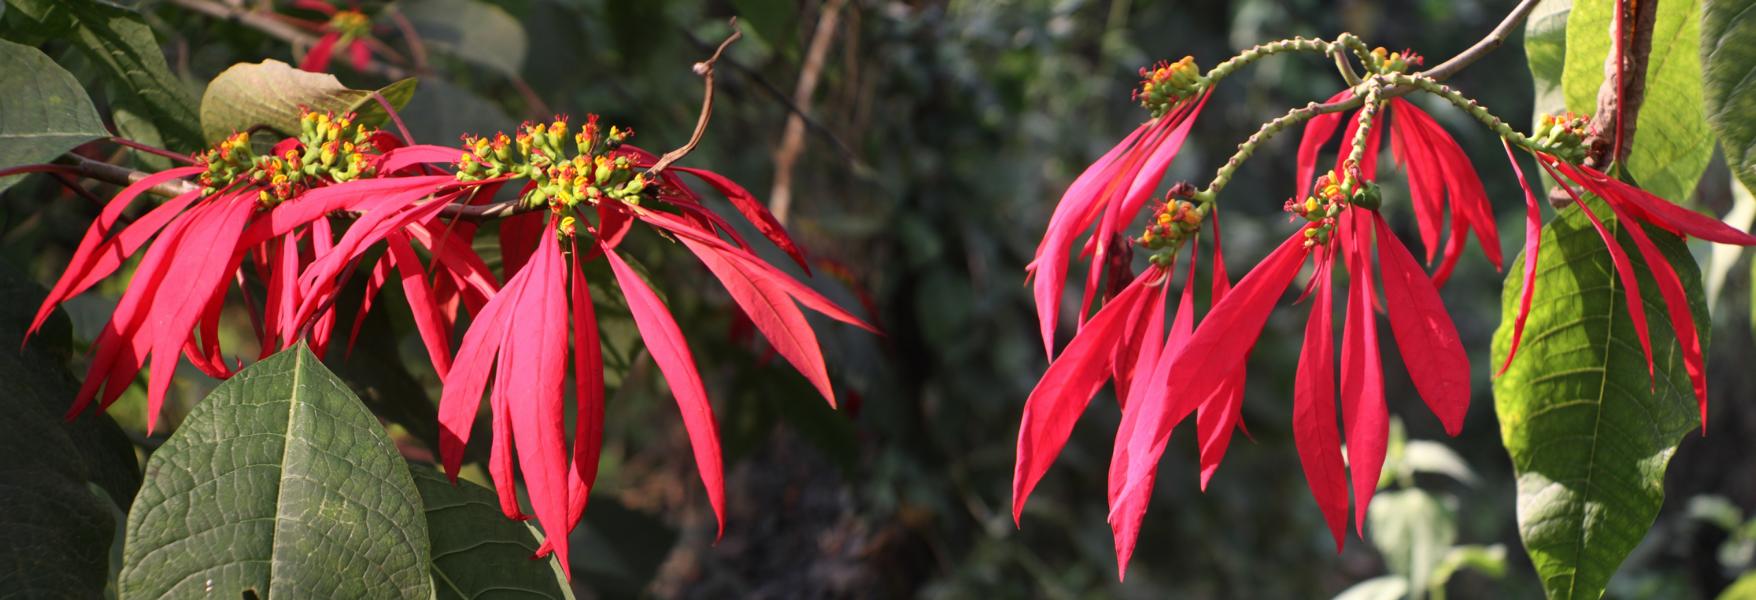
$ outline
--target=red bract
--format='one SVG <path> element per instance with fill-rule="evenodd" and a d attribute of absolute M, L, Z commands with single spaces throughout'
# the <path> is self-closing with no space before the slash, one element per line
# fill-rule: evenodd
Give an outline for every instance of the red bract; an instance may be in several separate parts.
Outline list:
<path fill-rule="evenodd" d="M 512 232 L 502 229 L 502 245 L 523 264 L 507 266 L 508 284 L 481 307 L 449 366 L 440 407 L 440 455 L 447 472 L 455 477 L 485 391 L 494 427 L 488 467 L 507 517 L 523 518 L 516 495 L 515 473 L 521 475 L 536 517 L 548 534 L 540 555 L 553 551 L 565 570 L 569 566 L 567 534 L 577 524 L 594 481 L 603 421 L 603 371 L 591 294 L 579 264 L 600 255 L 608 262 L 642 339 L 677 402 L 710 503 L 723 531 L 723 472 L 717 428 L 709 399 L 688 344 L 665 304 L 615 249 L 630 226 L 638 220 L 676 239 L 698 257 L 781 355 L 796 366 L 833 406 L 835 402 L 819 345 L 797 304 L 866 329 L 871 327 L 745 249 L 721 238 L 731 226 L 701 205 L 696 195 L 667 174 L 636 170 L 653 164 L 653 156 L 622 144 L 629 133 L 620 129 L 600 130 L 594 115 L 574 138 L 579 152 L 571 156 L 560 145 L 570 129 L 563 118 L 549 125 L 527 124 L 515 141 L 506 136 L 465 139 L 469 150 L 420 151 L 423 158 L 458 159 L 458 177 L 467 186 L 506 177 L 529 177 L 520 202 L 537 221 L 514 220 Z M 572 452 L 567 452 L 562 388 L 571 340 L 577 421 Z M 762 211 L 751 220 L 762 224 L 767 213 L 749 194 L 716 173 L 693 169 L 686 171 L 743 200 L 732 201 L 743 211 Z M 796 255 L 797 249 L 778 227 L 759 227 Z M 438 312 L 434 308 L 417 306 L 417 314 Z M 431 340 L 429 350 L 443 350 L 439 340 Z M 674 213 L 657 210 L 658 204 L 678 210 Z M 444 315 L 428 317 L 441 325 Z"/>
<path fill-rule="evenodd" d="M 88 230 L 67 269 L 43 303 L 31 327 L 33 332 L 54 308 L 115 272 L 125 259 L 146 250 L 116 310 L 95 341 L 87 376 L 69 414 L 79 414 L 95 399 L 105 408 L 120 396 L 151 358 L 147 384 L 149 432 L 154 426 L 180 353 L 209 375 L 224 378 L 233 373 L 218 343 L 219 316 L 231 281 L 244 282 L 240 268 L 248 261 L 269 291 L 261 307 L 248 302 L 265 355 L 304 337 L 321 353 L 327 344 L 334 319 L 326 304 L 298 313 L 292 309 L 310 297 L 292 284 L 298 273 L 332 250 L 334 239 L 329 214 L 340 211 L 374 212 L 395 208 L 361 187 L 341 188 L 346 181 L 373 189 L 411 185 L 402 179 L 354 181 L 378 173 L 379 152 L 401 145 L 398 139 L 352 124 L 352 115 L 304 114 L 299 137 L 284 140 L 267 155 L 254 155 L 246 135 L 237 134 L 197 158 L 198 166 L 173 168 L 146 178 L 118 193 Z M 115 230 L 124 210 L 146 190 L 166 181 L 197 176 L 205 189 L 175 197 L 119 231 Z M 397 196 L 404 203 L 416 198 Z"/>
<path fill-rule="evenodd" d="M 1354 495 L 1356 527 L 1361 527 L 1382 466 L 1389 431 L 1372 299 L 1377 291 L 1370 261 L 1375 249 L 1383 275 L 1385 304 L 1397 346 L 1409 351 L 1402 356 L 1419 393 L 1452 436 L 1460 431 L 1469 399 L 1468 365 L 1459 338 L 1433 284 L 1375 210 L 1361 204 L 1374 200 L 1352 176 L 1341 182 L 1335 172 L 1318 180 L 1316 195 L 1302 203 L 1289 203 L 1288 210 L 1309 221 L 1218 302 L 1189 340 L 1168 381 L 1180 393 L 1196 398 L 1212 397 L 1232 382 L 1218 375 L 1242 368 L 1276 301 L 1291 284 L 1307 257 L 1314 259 L 1314 303 L 1295 384 L 1294 433 L 1308 480 L 1340 548 L 1347 517 L 1347 483 L 1341 474 L 1340 441 L 1333 429 L 1335 409 L 1331 276 L 1338 251 L 1351 277 L 1344 323 L 1340 397 Z"/>
<path fill-rule="evenodd" d="M 1078 235 L 1091 232 L 1081 255 L 1092 258 L 1079 318 L 1083 321 L 1097 290 L 1100 276 L 1116 235 L 1129 227 L 1149 197 L 1155 192 L 1168 166 L 1174 160 L 1209 95 L 1201 83 L 1191 58 L 1141 71 L 1146 79 L 1135 96 L 1154 116 L 1079 174 L 1056 206 L 1043 237 L 1027 270 L 1033 280 L 1035 303 L 1046 354 L 1054 357 L 1054 330 L 1058 318 L 1071 247 Z"/>
<path fill-rule="evenodd" d="M 1222 455 L 1238 418 L 1244 373 L 1242 369 L 1220 376 L 1232 384 L 1209 396 L 1173 395 L 1169 384 L 1170 368 L 1182 350 L 1194 324 L 1194 275 L 1199 256 L 1194 240 L 1202 214 L 1192 203 L 1174 199 L 1160 206 L 1139 245 L 1155 252 L 1153 265 L 1114 296 L 1087 322 L 1060 356 L 1056 357 L 1027 400 L 1020 428 L 1013 491 L 1013 515 L 1019 521 L 1029 495 L 1064 446 L 1075 423 L 1104 382 L 1113 380 L 1122 413 L 1109 470 L 1108 493 L 1120 575 L 1124 572 L 1133 551 L 1159 462 L 1174 424 L 1199 408 L 1203 414 L 1199 428 L 1204 487 Z M 1173 321 L 1167 334 L 1165 317 L 1176 254 L 1185 239 L 1190 240 L 1188 272 Z M 1230 286 L 1218 248 L 1216 227 L 1213 273 L 1214 299 L 1226 297 Z"/>
<path fill-rule="evenodd" d="M 350 9 L 340 10 L 324 0 L 294 0 L 293 7 L 318 12 L 328 17 L 327 21 L 315 28 L 322 33 L 308 51 L 298 67 L 302 70 L 316 72 L 326 72 L 338 45 L 344 48 L 355 71 L 364 70 L 369 64 L 372 53 L 367 41 L 371 34 L 371 25 L 369 17 L 362 13 L 356 3 Z"/>
<path fill-rule="evenodd" d="M 1656 227 L 1673 235 L 1694 237 L 1718 243 L 1756 247 L 1756 237 L 1672 203 L 1631 185 L 1616 180 L 1593 168 L 1575 165 L 1562 158 L 1545 152 L 1533 151 L 1539 164 L 1567 193 L 1596 229 L 1606 246 L 1622 288 L 1626 307 L 1647 362 L 1650 377 L 1654 375 L 1653 356 L 1645 309 L 1633 263 L 1622 245 L 1582 198 L 1575 187 L 1601 198 L 1632 241 L 1659 287 L 1672 329 L 1678 340 L 1705 431 L 1707 412 L 1707 384 L 1700 340 L 1685 289 L 1671 261 L 1651 241 L 1646 228 Z M 1516 353 L 1537 281 L 1528 265 L 1519 310 L 1514 322 L 1513 343 L 1505 361 L 1508 367 Z M 1527 242 L 1527 265 L 1535 264 L 1537 242 Z M 1574 127 L 1581 125 L 1575 117 Z"/>
<path fill-rule="evenodd" d="M 1412 103 L 1398 97 L 1389 100 L 1392 157 L 1407 170 L 1410 196 L 1427 263 L 1431 264 L 1439 250 L 1440 229 L 1446 224 L 1449 209 L 1450 233 L 1446 240 L 1442 260 L 1432 276 L 1436 285 L 1443 286 L 1461 256 L 1466 236 L 1472 232 L 1488 258 L 1497 269 L 1501 267 L 1502 258 L 1496 224 L 1480 179 L 1464 151 L 1431 117 Z M 1312 118 L 1305 129 L 1298 152 L 1297 178 L 1300 192 L 1309 189 L 1317 169 L 1317 154 L 1339 125 L 1342 113 L 1328 113 Z M 1367 132 L 1367 145 L 1358 168 L 1365 178 L 1375 178 L 1380 135 L 1377 127 Z M 1353 140 L 1359 119 L 1357 111 L 1350 119 L 1342 138 L 1345 142 Z M 1329 103 L 1353 98 L 1352 92 L 1344 91 L 1330 98 Z"/>

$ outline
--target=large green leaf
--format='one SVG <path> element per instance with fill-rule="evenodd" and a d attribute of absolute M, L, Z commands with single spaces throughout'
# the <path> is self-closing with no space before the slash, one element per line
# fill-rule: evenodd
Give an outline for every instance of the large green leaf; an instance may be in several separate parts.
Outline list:
<path fill-rule="evenodd" d="M 0 415 L 6 415 L 0 422 L 0 597 L 97 597 L 104 591 L 111 543 L 115 535 L 115 509 L 94 488 L 111 495 L 130 492 L 139 474 L 131 448 L 121 434 L 105 416 L 89 416 L 70 423 L 60 417 L 68 401 L 77 391 L 78 383 L 64 367 L 70 327 L 64 315 L 52 317 L 28 344 L 21 343 L 23 333 L 45 292 L 6 265 L 0 265 L 0 349 Z"/>
<path fill-rule="evenodd" d="M 1551 598 L 1599 598 L 1612 574 L 1650 528 L 1663 501 L 1663 474 L 1683 435 L 1699 426 L 1696 402 L 1655 281 L 1617 221 L 1600 201 L 1591 200 L 1594 211 L 1619 237 L 1637 269 L 1655 356 L 1656 379 L 1649 379 L 1646 360 L 1632 326 L 1607 247 L 1581 211 L 1571 206 L 1543 229 L 1536 293 L 1517 359 L 1493 385 L 1503 440 L 1517 472 L 1518 519 L 1523 542 Z M 1699 270 L 1680 239 L 1649 226 L 1647 233 L 1676 267 L 1691 301 L 1697 325 L 1709 324 L 1701 290 Z M 1507 351 L 1521 287 L 1522 257 L 1518 258 L 1504 287 L 1502 323 L 1495 335 L 1493 364 L 1501 364 Z M 1708 331 L 1700 330 L 1704 348 Z"/>
<path fill-rule="evenodd" d="M 8 0 L 19 11 L 40 22 L 70 17 L 75 22 L 69 33 L 70 38 L 121 90 L 115 102 L 148 117 L 170 149 L 189 152 L 203 146 L 193 98 L 187 85 L 172 74 L 151 28 L 137 11 L 100 0 Z"/>
<path fill-rule="evenodd" d="M 297 135 L 302 106 L 317 111 L 357 112 L 360 122 L 376 125 L 383 123 L 388 115 L 377 101 L 371 97 L 372 91 L 346 88 L 333 75 L 299 70 L 273 59 L 257 63 L 239 63 L 225 70 L 209 84 L 201 102 L 201 126 L 208 142 L 216 142 L 236 132 L 265 127 L 287 135 Z M 393 83 L 378 91 L 388 103 L 400 110 L 414 94 L 417 80 L 410 78 Z"/>
<path fill-rule="evenodd" d="M 46 162 L 82 143 L 108 135 L 101 120 L 85 92 L 73 76 L 36 48 L 0 40 L 0 90 L 7 90 L 0 97 L 0 168 Z M 16 176 L 0 178 L 0 191 L 4 190 L 20 178 Z"/>
<path fill-rule="evenodd" d="M 174 434 L 147 462 L 147 479 L 129 516 L 120 585 L 122 598 L 240 597 L 248 592 L 259 598 L 404 598 L 424 600 L 431 596 L 428 541 L 421 500 L 404 462 L 374 416 L 301 344 L 244 369 L 195 407 Z"/>
<path fill-rule="evenodd" d="M 1646 94 L 1637 118 L 1637 126 L 1627 163 L 1627 170 L 1644 189 L 1676 202 L 1684 202 L 1691 196 L 1712 155 L 1713 135 L 1707 124 L 1704 107 L 1700 47 L 1701 0 L 1669 0 L 1658 4 L 1646 76 Z M 1568 109 L 1587 115 L 1595 110 L 1598 91 L 1604 80 L 1604 63 L 1611 45 L 1610 33 L 1615 1 L 1580 2 L 1567 18 L 1563 87 Z"/>
<path fill-rule="evenodd" d="M 498 6 L 478 0 L 406 0 L 395 5 L 408 19 L 427 46 L 509 76 L 518 76 L 522 71 L 528 48 L 527 35 L 521 23 Z"/>
<path fill-rule="evenodd" d="M 1700 46 L 1706 105 L 1709 121 L 1720 138 L 1729 167 L 1746 186 L 1756 189 L 1756 0 L 1707 0 L 1702 13 Z"/>
<path fill-rule="evenodd" d="M 461 479 L 456 485 L 429 466 L 409 465 L 424 503 L 430 537 L 434 587 L 439 599 L 548 598 L 573 598 L 553 557 L 541 560 L 531 559 L 540 542 L 535 531 L 528 525 L 504 518 L 494 491 Z"/>

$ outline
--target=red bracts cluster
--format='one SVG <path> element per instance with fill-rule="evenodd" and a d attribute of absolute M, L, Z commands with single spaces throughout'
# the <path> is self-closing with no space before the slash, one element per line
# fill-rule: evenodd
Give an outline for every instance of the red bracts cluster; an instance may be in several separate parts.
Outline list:
<path fill-rule="evenodd" d="M 37 325 L 61 303 L 114 272 L 124 259 L 145 248 L 145 258 L 94 348 L 90 374 L 71 414 L 79 414 L 100 391 L 106 407 L 127 387 L 150 355 L 149 424 L 155 420 L 178 357 L 186 357 L 215 378 L 232 374 L 217 340 L 219 311 L 233 282 L 244 292 L 265 355 L 304 339 L 319 353 L 330 343 L 336 293 L 380 242 L 386 250 L 368 271 L 361 317 L 393 275 L 406 294 L 421 338 L 444 385 L 440 408 L 440 460 L 455 479 L 485 392 L 494 426 L 488 468 L 507 517 L 525 519 L 516 491 L 520 476 L 534 514 L 548 534 L 541 553 L 554 552 L 567 569 L 567 533 L 577 524 L 595 479 L 603 426 L 604 380 L 596 317 L 582 264 L 600 257 L 608 263 L 643 341 L 676 398 L 716 517 L 723 517 L 723 473 L 714 414 L 687 341 L 659 296 L 616 249 L 638 222 L 682 243 L 720 281 L 757 330 L 835 406 L 820 346 L 799 306 L 872 331 L 873 327 L 756 255 L 725 219 L 710 211 L 677 174 L 695 177 L 721 193 L 773 243 L 804 266 L 805 256 L 759 201 L 737 184 L 711 171 L 679 167 L 653 172 L 657 157 L 625 143 L 631 131 L 599 126 L 595 114 L 575 135 L 564 117 L 547 124 L 526 124 L 516 136 L 465 137 L 465 148 L 413 145 L 353 123 L 351 116 L 306 114 L 303 133 L 258 157 L 246 136 L 235 136 L 187 166 L 153 175 L 119 193 L 88 232 L 67 272 L 39 311 Z M 471 247 L 477 224 L 445 216 L 445 210 L 489 203 L 505 185 L 523 179 L 516 214 L 501 223 L 505 286 Z M 122 211 L 147 189 L 167 181 L 198 176 L 205 189 L 175 198 L 118 231 Z M 565 432 L 566 374 L 572 369 L 576 431 Z M 471 322 L 453 352 L 453 333 L 466 310 Z M 267 293 L 260 303 L 249 298 L 252 273 Z"/>
<path fill-rule="evenodd" d="M 1554 153 L 1531 151 L 1538 163 L 1589 219 L 1607 247 L 1624 294 L 1627 310 L 1646 357 L 1650 377 L 1654 375 L 1653 354 L 1639 281 L 1627 252 L 1580 194 L 1581 190 L 1602 199 L 1632 241 L 1658 284 L 1673 331 L 1682 349 L 1684 361 L 1698 403 L 1703 430 L 1707 421 L 1707 384 L 1701 344 L 1684 287 L 1673 266 L 1650 239 L 1647 228 L 1656 227 L 1673 235 L 1697 238 L 1718 243 L 1756 247 L 1756 236 L 1745 233 L 1585 166 L 1574 164 L 1585 135 L 1586 119 L 1568 113 L 1557 117 L 1545 115 L 1533 137 L 1550 142 L 1546 146 L 1570 150 Z M 1527 257 L 1520 302 L 1504 370 L 1516 356 L 1536 285 L 1534 258 L 1539 251 L 1537 200 L 1519 171 L 1530 209 Z M 1517 164 L 1508 146 L 1508 157 L 1517 171 Z"/>
<path fill-rule="evenodd" d="M 1105 264 L 1113 251 L 1111 244 L 1128 228 L 1159 186 L 1165 171 L 1176 156 L 1205 103 L 1208 94 L 1191 57 L 1175 63 L 1163 63 L 1151 69 L 1142 69 L 1143 82 L 1134 97 L 1154 115 L 1079 175 L 1056 206 L 1044 236 L 1027 270 L 1032 278 L 1037 314 L 1046 354 L 1054 357 L 1054 330 L 1058 320 L 1072 244 L 1079 235 L 1091 231 L 1080 256 L 1089 257 L 1091 265 L 1080 310 L 1081 322 L 1089 311 Z"/>
<path fill-rule="evenodd" d="M 1061 198 L 1031 268 L 1041 329 L 1052 362 L 1024 405 L 1012 493 L 1014 520 L 1020 519 L 1026 500 L 1067 441 L 1076 421 L 1105 382 L 1112 381 L 1122 413 L 1109 471 L 1110 517 L 1120 571 L 1125 573 L 1165 445 L 1176 424 L 1196 414 L 1203 489 L 1215 470 L 1239 418 L 1246 362 L 1272 311 L 1309 261 L 1312 275 L 1300 300 L 1311 300 L 1293 397 L 1295 443 L 1316 501 L 1341 548 L 1351 496 L 1356 530 L 1361 532 L 1386 456 L 1389 428 L 1377 315 L 1383 312 L 1417 393 L 1451 436 L 1461 432 L 1472 384 L 1466 352 L 1437 291 L 1456 266 L 1467 238 L 1473 236 L 1496 268 L 1503 262 L 1495 220 L 1479 177 L 1462 149 L 1431 117 L 1401 97 L 1363 108 L 1349 117 L 1336 167 L 1318 178 L 1317 155 L 1343 121 L 1341 112 L 1312 118 L 1298 152 L 1299 195 L 1284 207 L 1302 226 L 1233 288 L 1218 257 L 1219 229 L 1213 198 L 1184 184 L 1175 185 L 1137 238 L 1116 239 L 1157 184 L 1206 98 L 1205 85 L 1184 62 L 1151 70 L 1139 96 L 1151 99 L 1155 117 L 1084 171 Z M 1578 193 L 1582 190 L 1602 198 L 1653 270 L 1705 419 L 1706 385 L 1699 342 L 1681 280 L 1647 235 L 1648 227 L 1727 244 L 1756 245 L 1756 238 L 1579 164 L 1583 158 L 1583 118 L 1545 119 L 1526 147 L 1595 224 L 1611 253 L 1650 367 L 1652 354 L 1637 280 L 1626 252 Z M 1392 157 L 1407 170 L 1411 203 L 1428 264 L 1440 259 L 1431 276 L 1380 216 L 1376 171 L 1383 118 L 1388 110 Z M 1053 336 L 1069 250 L 1078 236 L 1089 233 L 1084 254 L 1093 257 L 1079 331 L 1061 355 L 1053 355 Z M 1527 202 L 1524 284 L 1505 368 L 1514 359 L 1532 301 L 1541 236 L 1540 204 L 1514 162 Z M 1199 231 L 1213 219 L 1213 305 L 1196 327 L 1193 297 Z M 1420 58 L 1379 49 L 1365 63 L 1379 73 L 1402 72 Z M 1165 324 L 1176 260 L 1186 251 L 1190 266 L 1168 330 Z M 1335 348 L 1336 271 L 1347 272 L 1339 363 Z M 1104 269 L 1114 284 L 1101 309 L 1084 321 Z M 1151 253 L 1150 267 L 1136 278 L 1128 263 L 1134 247 Z M 1330 98 L 1331 102 L 1351 100 L 1351 91 Z"/>

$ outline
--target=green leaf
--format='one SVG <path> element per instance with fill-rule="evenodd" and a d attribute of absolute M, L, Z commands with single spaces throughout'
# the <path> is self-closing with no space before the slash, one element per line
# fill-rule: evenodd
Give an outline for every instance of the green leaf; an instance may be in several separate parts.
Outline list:
<path fill-rule="evenodd" d="M 1408 581 L 1403 577 L 1396 575 L 1385 575 L 1360 582 L 1338 594 L 1334 600 L 1400 600 L 1406 597 L 1410 589 Z"/>
<path fill-rule="evenodd" d="M 1704 98 L 1709 122 L 1720 139 L 1729 168 L 1748 187 L 1756 189 L 1756 51 L 1756 0 L 1706 0 L 1701 19 L 1700 56 L 1705 93 Z"/>
<path fill-rule="evenodd" d="M 1423 490 L 1413 488 L 1380 493 L 1374 498 L 1368 514 L 1368 529 L 1374 546 L 1379 550 L 1391 572 L 1406 578 L 1412 590 L 1424 590 L 1442 556 L 1457 538 L 1456 524 L 1452 512 L 1436 498 Z"/>
<path fill-rule="evenodd" d="M 209 84 L 201 102 L 201 127 L 209 143 L 217 142 L 236 132 L 265 127 L 290 136 L 298 134 L 302 106 L 316 111 L 357 112 L 361 123 L 381 125 L 389 116 L 367 90 L 356 90 L 345 87 L 333 75 L 299 70 L 277 60 L 266 60 L 259 63 L 239 63 L 225 70 Z M 416 80 L 410 77 L 377 90 L 392 106 L 400 110 L 414 95 Z"/>
<path fill-rule="evenodd" d="M 76 22 L 69 33 L 72 41 L 104 71 L 108 79 L 118 84 L 123 93 L 115 101 L 149 117 L 170 149 L 190 153 L 203 145 L 192 95 L 187 85 L 172 74 L 152 30 L 137 11 L 99 0 L 8 0 L 21 12 L 38 21 L 51 21 L 69 16 Z"/>
<path fill-rule="evenodd" d="M 0 40 L 0 88 L 7 91 L 0 95 L 0 168 L 47 162 L 82 143 L 109 135 L 86 93 L 73 76 L 36 48 Z M 22 176 L 0 178 L 0 192 L 17 182 Z"/>
<path fill-rule="evenodd" d="M 1412 472 L 1419 473 L 1423 472 L 1446 475 L 1462 483 L 1475 484 L 1476 476 L 1463 459 L 1447 446 L 1436 442 L 1425 440 L 1410 440 L 1404 448 L 1401 465 Z"/>
<path fill-rule="evenodd" d="M 504 597 L 574 598 L 553 555 L 540 561 L 531 559 L 541 542 L 535 532 L 526 524 L 504 518 L 494 491 L 465 480 L 453 484 L 446 477 L 430 467 L 410 464 L 409 469 L 423 500 L 430 538 L 434 587 L 440 600 Z"/>
<path fill-rule="evenodd" d="M 1506 569 L 1506 548 L 1499 544 L 1488 546 L 1456 546 L 1451 548 L 1433 571 L 1428 590 L 1436 598 L 1440 597 L 1446 584 L 1454 574 L 1465 569 L 1473 570 L 1494 578 L 1503 577 Z"/>
<path fill-rule="evenodd" d="M 1703 99 L 1700 25 L 1702 0 L 1673 0 L 1658 4 L 1646 76 L 1646 95 L 1637 117 L 1637 125 L 1626 165 L 1629 173 L 1644 189 L 1675 202 L 1685 202 L 1692 194 L 1712 155 L 1713 135 L 1707 125 Z M 1595 112 L 1599 89 L 1605 80 L 1604 63 L 1610 51 L 1614 2 L 1600 1 L 1580 3 L 1568 16 L 1563 87 L 1568 109 L 1583 115 Z"/>
<path fill-rule="evenodd" d="M 411 23 L 425 45 L 439 51 L 488 68 L 509 77 L 520 76 L 528 50 L 528 39 L 522 24 L 500 7 L 477 0 L 405 0 L 394 5 Z"/>
<path fill-rule="evenodd" d="M 116 435 L 106 417 L 96 416 L 68 422 L 60 417 L 69 399 L 77 392 L 78 382 L 63 368 L 70 327 L 64 316 L 57 315 L 26 345 L 21 337 L 45 292 L 8 266 L 0 263 L 0 347 L 7 349 L 0 352 L 0 429 L 0 594 L 9 597 L 97 597 L 103 593 L 109 569 L 109 550 L 115 535 L 115 507 L 92 490 L 126 490 L 126 482 L 118 486 L 102 483 L 106 473 L 136 471 L 131 447 L 127 456 L 118 458 L 100 450 L 110 445 L 99 437 L 106 423 Z"/>
<path fill-rule="evenodd" d="M 1742 576 L 1718 596 L 1718 600 L 1749 600 L 1756 599 L 1756 571 Z"/>
<path fill-rule="evenodd" d="M 428 536 L 420 498 L 404 462 L 374 416 L 301 344 L 242 370 L 195 407 L 174 434 L 147 462 L 148 476 L 129 517 L 120 586 L 122 598 L 239 597 L 251 591 L 258 598 L 404 598 L 424 600 L 433 595 L 428 572 Z"/>
<path fill-rule="evenodd" d="M 1543 229 L 1536 292 L 1518 356 L 1506 373 L 1493 382 L 1503 440 L 1517 473 L 1519 527 L 1524 544 L 1551 598 L 1598 598 L 1622 561 L 1650 528 L 1664 499 L 1663 474 L 1683 435 L 1698 427 L 1697 405 L 1657 286 L 1637 251 L 1604 204 L 1594 198 L 1588 203 L 1630 254 L 1639 277 L 1655 358 L 1656 380 L 1649 380 L 1646 359 L 1632 328 L 1607 248 L 1579 208 L 1569 207 Z M 1698 325 L 1708 324 L 1698 269 L 1682 241 L 1654 227 L 1645 230 L 1679 273 Z M 1522 256 L 1504 286 L 1502 322 L 1494 337 L 1493 364 L 1500 364 L 1506 356 L 1521 289 Z M 1704 350 L 1708 331 L 1700 330 Z"/>
<path fill-rule="evenodd" d="M 1528 16 L 1525 25 L 1525 51 L 1535 94 L 1532 113 L 1533 125 L 1544 113 L 1557 113 L 1566 109 L 1565 97 L 1562 91 L 1562 83 L 1566 52 L 1566 37 L 1568 17 L 1572 7 L 1572 0 L 1541 0 Z"/>

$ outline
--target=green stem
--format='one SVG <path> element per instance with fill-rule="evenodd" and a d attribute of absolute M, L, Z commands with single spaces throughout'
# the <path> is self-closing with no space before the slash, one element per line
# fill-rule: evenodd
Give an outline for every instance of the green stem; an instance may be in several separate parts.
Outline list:
<path fill-rule="evenodd" d="M 1382 76 L 1383 79 L 1395 85 L 1390 95 L 1397 96 L 1405 95 L 1414 89 L 1425 91 L 1448 101 L 1485 125 L 1497 135 L 1516 145 L 1534 150 L 1547 151 L 1545 147 L 1518 131 L 1477 102 L 1446 85 L 1429 77 L 1396 73 Z"/>
<path fill-rule="evenodd" d="M 1282 116 L 1263 124 L 1257 131 L 1238 146 L 1238 150 L 1219 168 L 1210 184 L 1204 189 L 1196 193 L 1193 198 L 1202 206 L 1198 207 L 1204 214 L 1217 197 L 1218 193 L 1229 183 L 1236 171 L 1256 150 L 1259 146 L 1288 127 L 1302 123 L 1319 115 L 1347 110 L 1358 104 L 1354 100 L 1328 104 L 1309 103 L 1303 107 L 1292 110 Z"/>
<path fill-rule="evenodd" d="M 1269 56 L 1292 52 L 1309 52 L 1321 55 L 1326 55 L 1345 45 L 1344 38 L 1348 38 L 1358 43 L 1357 37 L 1344 33 L 1334 42 L 1315 39 L 1298 37 L 1270 42 L 1252 47 L 1229 59 L 1220 63 L 1207 72 L 1202 79 L 1202 87 L 1211 86 L 1236 71 L 1256 61 Z"/>
<path fill-rule="evenodd" d="M 1376 123 L 1376 114 L 1381 106 L 1383 89 L 1381 85 L 1366 86 L 1362 108 L 1358 114 L 1358 123 L 1347 161 L 1348 164 L 1358 165 L 1365 157 L 1369 136 Z"/>

